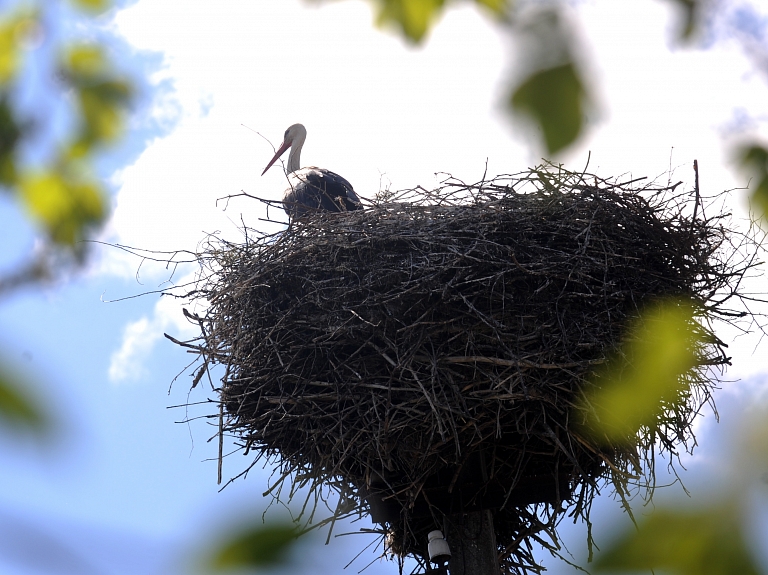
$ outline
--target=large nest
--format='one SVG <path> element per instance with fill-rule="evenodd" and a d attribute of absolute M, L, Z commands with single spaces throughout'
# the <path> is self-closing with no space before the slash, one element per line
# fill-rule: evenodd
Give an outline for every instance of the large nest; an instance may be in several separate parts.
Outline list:
<path fill-rule="evenodd" d="M 539 569 L 530 549 L 534 540 L 556 548 L 555 526 L 564 513 L 585 517 L 601 480 L 611 480 L 623 496 L 629 480 L 648 476 L 655 446 L 673 453 L 691 439 L 691 420 L 711 395 L 713 367 L 729 363 L 722 344 L 712 332 L 711 319 L 735 317 L 725 306 L 750 262 L 733 260 L 737 251 L 721 216 L 706 217 L 697 190 L 684 194 L 675 188 L 607 180 L 546 165 L 527 172 L 468 185 L 448 178 L 437 190 L 382 194 L 369 210 L 339 214 L 319 214 L 293 223 L 286 231 L 233 244 L 211 237 L 199 257 L 207 268 L 191 297 L 202 302 L 201 340 L 186 343 L 206 362 L 196 376 L 216 362 L 226 368 L 217 397 L 222 407 L 220 433 L 233 435 L 243 449 L 279 459 L 278 485 L 287 477 L 315 491 L 329 485 L 339 492 L 337 515 L 367 511 L 388 535 L 388 548 L 400 556 L 424 557 L 428 532 L 458 513 L 491 508 L 503 568 L 510 573 Z M 694 305 L 703 339 L 697 352 L 698 366 L 685 376 L 689 391 L 661 411 L 656 425 L 641 432 L 633 445 L 597 445 L 579 432 L 583 417 L 576 400 L 594 380 L 596 371 L 618 348 L 629 324 L 649 302 L 670 295 Z"/>

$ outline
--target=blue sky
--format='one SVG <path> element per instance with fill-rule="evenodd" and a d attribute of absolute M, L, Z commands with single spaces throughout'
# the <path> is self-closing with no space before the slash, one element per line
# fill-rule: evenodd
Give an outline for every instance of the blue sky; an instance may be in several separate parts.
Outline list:
<path fill-rule="evenodd" d="M 209 231 L 235 238 L 239 222 L 268 231 L 261 205 L 240 198 L 223 210 L 215 199 L 242 191 L 276 199 L 284 187 L 277 169 L 260 178 L 272 150 L 252 129 L 278 144 L 287 125 L 302 121 L 310 131 L 302 160 L 342 173 L 362 196 L 373 196 L 383 180 L 395 189 L 435 183 L 435 172 L 448 171 L 468 181 L 480 178 L 488 161 L 489 174 L 519 171 L 539 161 L 535 142 L 502 111 L 510 70 L 521 54 L 506 33 L 466 4 L 450 9 L 423 48 L 408 47 L 395 35 L 374 29 L 371 4 L 355 0 L 317 4 L 295 0 L 135 1 L 102 16 L 100 32 L 142 87 L 127 141 L 99 164 L 112 190 L 113 215 L 100 239 L 156 250 L 193 249 Z M 61 439 L 50 447 L 0 434 L 0 573 L 192 573 L 189 562 L 222 527 L 260 516 L 267 503 L 262 497 L 270 470 L 258 471 L 218 492 L 211 428 L 202 420 L 180 425 L 185 411 L 166 407 L 186 402 L 190 379 L 180 376 L 169 395 L 169 386 L 189 356 L 162 337 L 163 330 L 180 337 L 190 334 L 178 302 L 151 295 L 105 304 L 163 286 L 169 274 L 159 266 L 144 265 L 137 283 L 138 258 L 98 245 L 91 265 L 82 273 L 50 287 L 19 293 L 0 303 L 0 344 L 3 356 L 28 373 L 60 423 Z M 728 147 L 746 136 L 768 136 L 768 93 L 765 76 L 755 71 L 735 35 L 736 25 L 748 35 L 746 42 L 765 42 L 766 19 L 743 2 L 730 2 L 725 25 L 713 28 L 705 50 L 676 48 L 670 40 L 675 17 L 667 2 L 597 0 L 574 3 L 573 30 L 585 47 L 583 58 L 596 81 L 599 109 L 584 140 L 561 159 L 570 167 L 582 167 L 591 151 L 590 170 L 603 175 L 661 176 L 671 165 L 690 188 L 693 158 L 698 159 L 705 193 L 742 187 L 747 183 L 729 164 Z M 725 333 L 735 359 L 729 382 L 716 396 L 722 423 L 707 414 L 698 425 L 700 445 L 682 473 L 694 496 L 704 496 L 735 480 L 731 472 L 744 414 L 759 410 L 767 389 L 759 340 Z M 367 542 L 366 536 L 336 538 L 328 548 L 315 539 L 306 544 L 296 573 L 339 572 Z M 4 266 L 35 247 L 36 232 L 8 199 L 0 196 L 0 264 Z M 594 506 L 598 541 L 608 541 L 627 520 L 607 492 Z M 580 560 L 585 531 L 562 522 L 570 551 Z M 752 500 L 750 522 L 768 523 L 765 502 L 758 493 Z M 734 192 L 726 206 L 740 216 L 746 212 L 746 193 Z M 248 462 L 237 454 L 225 461 L 225 478 L 238 473 Z M 365 573 L 395 573 L 395 564 L 376 562 Z M 367 551 L 346 573 L 356 573 L 376 556 Z M 551 573 L 571 573 L 570 567 L 547 560 Z M 659 494 L 659 500 L 681 496 L 675 485 Z M 71 22 L 60 34 L 75 34 L 82 28 Z M 204 398 L 196 389 L 190 401 Z"/>

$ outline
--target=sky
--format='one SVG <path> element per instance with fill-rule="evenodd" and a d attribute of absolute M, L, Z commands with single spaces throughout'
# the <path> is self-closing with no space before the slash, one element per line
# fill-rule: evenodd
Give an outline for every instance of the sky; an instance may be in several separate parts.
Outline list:
<path fill-rule="evenodd" d="M 278 168 L 260 176 L 288 125 L 301 121 L 309 130 L 302 163 L 330 168 L 351 181 L 360 196 L 371 197 L 384 186 L 396 189 L 434 185 L 442 171 L 472 182 L 488 174 L 519 172 L 541 161 L 537 140 L 507 116 L 504 105 L 514 67 L 526 57 L 506 31 L 468 3 L 453 4 L 421 47 L 410 46 L 393 32 L 375 28 L 372 3 L 355 0 L 316 3 L 293 0 L 140 0 L 122 4 L 99 19 L 99 32 L 142 88 L 125 143 L 99 165 L 112 191 L 112 215 L 98 239 L 146 250 L 193 250 L 210 233 L 237 240 L 241 222 L 265 232 L 281 225 L 264 221 L 264 206 L 246 197 L 218 200 L 240 192 L 277 200 L 285 186 Z M 181 302 L 149 293 L 183 281 L 193 270 L 182 265 L 175 273 L 117 249 L 97 245 L 88 269 L 53 286 L 22 292 L 0 303 L 0 345 L 6 358 L 26 372 L 60 424 L 60 438 L 51 446 L 0 433 L 0 573 L 185 574 L 221 530 L 260 516 L 269 502 L 262 495 L 272 469 L 258 470 L 218 492 L 213 431 L 205 419 L 177 423 L 206 411 L 167 408 L 206 397 L 189 391 L 190 378 L 180 373 L 190 357 L 161 336 L 164 331 L 182 339 L 195 334 L 181 316 Z M 725 16 L 696 48 L 680 48 L 672 40 L 676 17 L 670 2 L 650 0 L 571 1 L 568 23 L 581 46 L 597 103 L 584 138 L 558 160 L 574 170 L 585 167 L 602 176 L 633 175 L 683 180 L 689 190 L 693 181 L 692 160 L 698 159 L 704 194 L 734 189 L 725 206 L 740 218 L 747 213 L 746 180 L 729 159 L 733 144 L 753 135 L 768 140 L 767 74 L 756 71 L 736 33 L 749 42 L 768 42 L 768 13 L 751 13 L 748 1 L 725 2 Z M 741 425 L 765 403 L 768 387 L 760 338 L 724 330 L 734 364 L 715 397 L 721 421 L 706 411 L 696 426 L 699 445 L 680 472 L 693 498 L 707 497 L 732 481 L 745 441 Z M 326 547 L 318 536 L 303 545 L 291 573 L 356 573 L 372 561 L 368 575 L 396 573 L 396 565 L 367 550 L 344 572 L 344 567 L 371 539 L 362 535 L 336 538 Z M 36 244 L 37 232 L 9 200 L 0 196 L 0 261 L 4 266 Z M 595 534 L 602 545 L 629 523 L 608 491 L 595 502 Z M 563 522 L 561 532 L 573 557 L 583 562 L 584 527 Z M 747 520 L 768 534 L 768 503 L 755 492 Z M 225 460 L 224 477 L 236 475 L 248 462 L 237 454 Z M 677 484 L 660 491 L 656 501 L 678 501 L 682 491 Z M 551 574 L 571 573 L 574 569 L 541 555 Z M 267 517 L 280 517 L 286 511 L 273 506 Z M 370 527 L 365 520 L 338 531 Z"/>

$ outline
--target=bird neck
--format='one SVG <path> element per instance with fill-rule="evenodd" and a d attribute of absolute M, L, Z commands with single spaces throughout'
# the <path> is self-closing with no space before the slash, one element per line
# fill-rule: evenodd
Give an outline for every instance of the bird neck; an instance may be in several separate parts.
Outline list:
<path fill-rule="evenodd" d="M 292 173 L 300 169 L 300 155 L 304 142 L 304 138 L 298 138 L 292 143 L 291 149 L 288 160 L 287 173 Z"/>

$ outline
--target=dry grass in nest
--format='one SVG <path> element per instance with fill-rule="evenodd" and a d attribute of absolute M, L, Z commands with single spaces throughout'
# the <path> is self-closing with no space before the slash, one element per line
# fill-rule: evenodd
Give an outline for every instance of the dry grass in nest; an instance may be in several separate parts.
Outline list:
<path fill-rule="evenodd" d="M 674 454 L 691 440 L 692 418 L 711 397 L 712 367 L 728 364 L 723 345 L 712 332 L 712 319 L 731 321 L 740 314 L 727 309 L 750 262 L 741 257 L 724 215 L 706 216 L 697 192 L 605 179 L 549 165 L 468 185 L 450 178 L 433 192 L 419 188 L 396 194 L 381 194 L 369 210 L 339 214 L 316 214 L 275 235 L 256 235 L 237 245 L 212 237 L 197 256 L 204 270 L 190 297 L 203 305 L 200 339 L 183 343 L 203 360 L 195 384 L 210 365 L 223 364 L 226 372 L 216 393 L 222 409 L 220 433 L 234 436 L 244 451 L 278 459 L 279 471 L 270 492 L 277 493 L 288 479 L 291 494 L 304 485 L 315 498 L 328 487 L 339 494 L 335 517 L 369 512 L 387 534 L 389 550 L 424 562 L 428 532 L 459 511 L 492 508 L 502 566 L 508 574 L 540 570 L 531 551 L 534 540 L 557 550 L 556 525 L 565 514 L 586 518 L 600 482 L 611 481 L 623 498 L 638 477 L 652 487 L 654 449 Z M 617 350 L 628 324 L 650 302 L 671 295 L 693 304 L 705 340 L 698 352 L 699 366 L 686 375 L 690 391 L 664 410 L 653 429 L 645 429 L 631 446 L 599 447 L 576 431 L 584 416 L 575 406 L 580 392 L 593 381 L 595 369 Z"/>

